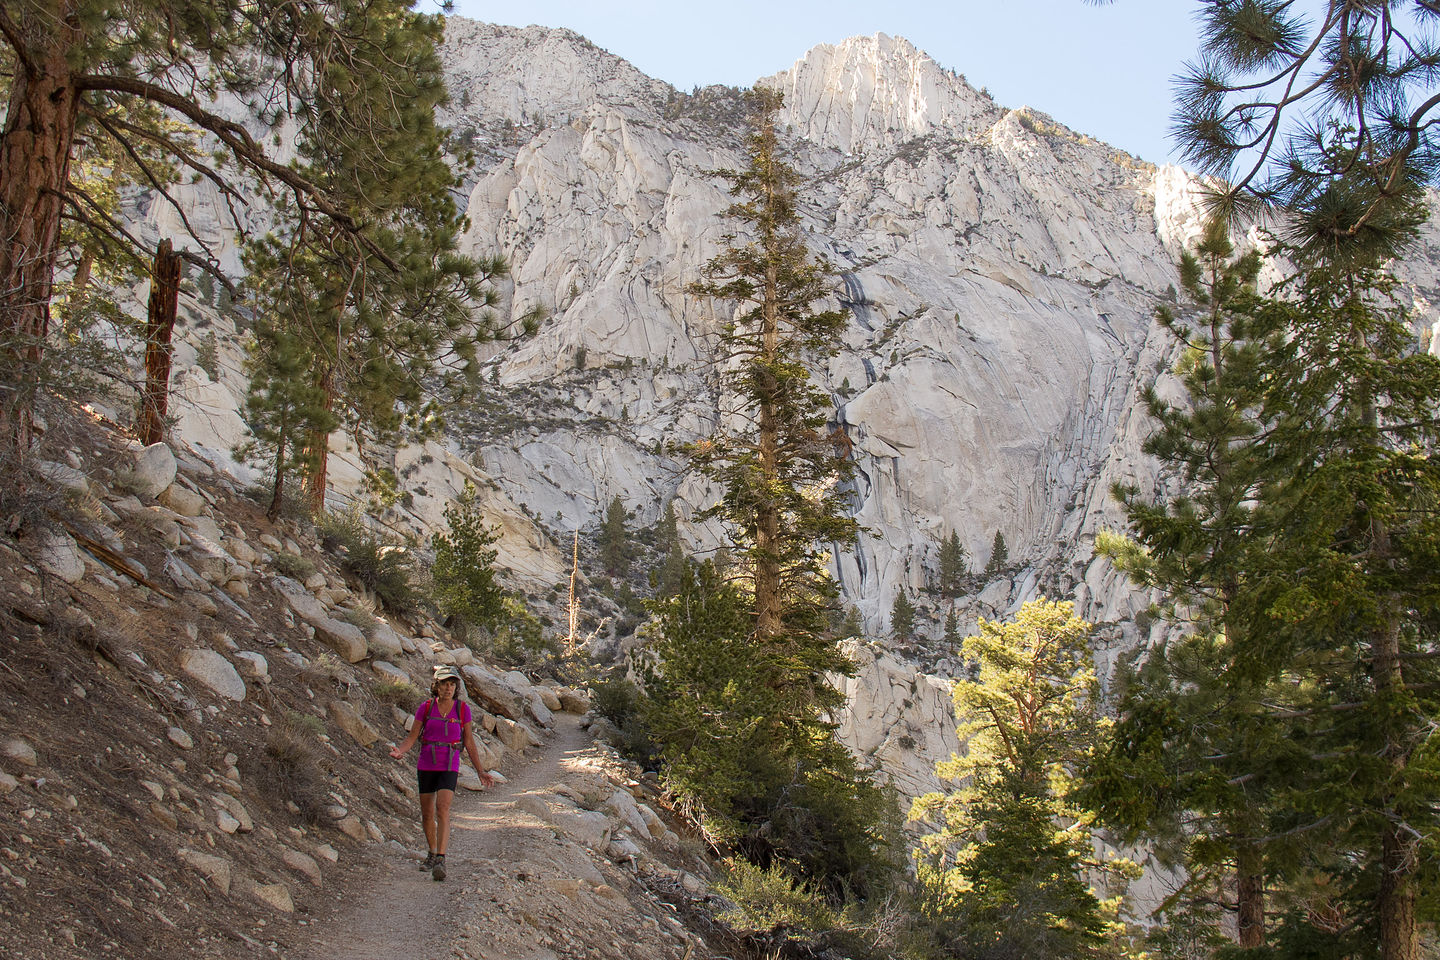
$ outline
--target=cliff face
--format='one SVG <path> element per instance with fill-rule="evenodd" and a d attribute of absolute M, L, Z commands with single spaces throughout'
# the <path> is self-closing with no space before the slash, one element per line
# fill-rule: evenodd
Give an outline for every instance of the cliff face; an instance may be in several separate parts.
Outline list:
<path fill-rule="evenodd" d="M 1150 316 L 1176 278 L 1156 214 L 1183 184 L 1031 111 L 1006 111 L 901 39 L 880 36 L 816 48 L 789 71 L 761 81 L 783 89 L 795 165 L 809 178 L 803 208 L 812 246 L 839 270 L 834 297 L 853 313 L 842 353 L 822 372 L 859 467 L 854 496 L 858 518 L 875 534 L 838 559 L 845 592 L 877 630 L 897 589 L 923 591 L 941 538 L 953 530 L 981 566 L 997 530 L 1004 534 L 1020 583 L 990 592 L 989 608 L 1003 611 L 1043 581 L 1066 592 L 1080 584 L 1086 611 L 1107 621 L 1125 614 L 1128 595 L 1090 563 L 1089 536 L 1109 516 L 1105 487 L 1137 462 L 1132 392 L 1166 345 L 1153 335 Z M 456 443 L 475 445 L 499 482 L 543 519 L 561 514 L 561 529 L 590 522 L 615 493 L 647 520 L 677 493 L 682 517 L 704 504 L 705 490 L 654 452 L 658 440 L 695 438 L 714 422 L 715 398 L 707 366 L 722 307 L 684 292 L 729 227 L 719 214 L 729 199 L 710 171 L 740 164 L 739 132 L 723 92 L 677 97 L 566 32 L 510 29 L 456 21 L 447 36 L 446 63 L 455 82 L 454 127 L 468 135 L 480 156 L 467 197 L 475 248 L 503 252 L 512 263 L 511 315 L 539 307 L 551 316 L 537 338 L 493 357 L 498 386 L 559 388 L 548 400 L 559 421 L 533 435 L 493 440 L 457 424 Z M 1166 229 L 1184 230 L 1184 220 L 1171 214 Z"/>
<path fill-rule="evenodd" d="M 1191 179 L 1176 168 L 1154 168 L 1030 109 L 1005 109 L 899 37 L 876 36 L 816 47 L 789 69 L 761 81 L 786 93 L 784 121 L 793 163 L 808 179 L 801 208 L 811 247 L 836 267 L 834 300 L 852 312 L 842 350 L 819 375 L 835 399 L 834 424 L 854 451 L 854 513 L 870 533 L 836 556 L 836 573 L 871 636 L 884 636 L 896 592 L 920 599 L 922 632 L 938 638 L 947 608 L 925 598 L 942 539 L 956 531 L 974 569 L 984 568 L 997 530 L 1009 545 L 1009 565 L 956 603 L 962 631 L 1040 594 L 1075 597 L 1080 614 L 1103 625 L 1100 657 L 1141 640 L 1129 618 L 1146 603 L 1092 550 L 1095 532 L 1121 522 L 1107 491 L 1119 479 L 1150 489 L 1158 481 L 1139 449 L 1148 426 L 1136 396 L 1172 350 L 1151 316 L 1175 294 L 1174 254 L 1198 229 Z M 513 321 L 538 308 L 546 317 L 537 337 L 496 348 L 487 361 L 485 397 L 471 408 L 450 410 L 447 442 L 395 455 L 420 481 L 407 519 L 418 527 L 438 523 L 444 503 L 467 477 L 477 481 L 507 533 L 501 558 L 542 590 L 568 575 L 568 530 L 594 528 L 614 495 L 646 525 L 673 499 L 687 539 L 703 551 L 716 533 L 687 522 L 715 493 L 664 452 L 666 443 L 700 438 L 716 424 L 719 407 L 710 359 L 725 307 L 685 292 L 731 227 L 721 216 L 730 199 L 712 171 L 742 164 L 740 98 L 722 87 L 681 94 L 568 31 L 494 26 L 453 18 L 442 50 L 453 100 L 445 119 L 476 157 L 463 188 L 473 250 L 503 253 L 512 267 L 503 309 Z M 895 684 L 932 687 L 909 656 L 944 674 L 957 668 L 952 659 L 904 645 L 867 667 L 888 680 L 853 684 L 847 738 L 921 786 L 936 758 L 904 730 L 936 722 L 930 696 L 917 720 L 892 703 Z M 1408 272 L 1423 306 L 1435 287 L 1435 235 Z M 332 473 L 342 499 L 359 485 L 353 456 L 338 450 Z M 196 383 L 212 409 L 226 406 L 216 384 Z"/>

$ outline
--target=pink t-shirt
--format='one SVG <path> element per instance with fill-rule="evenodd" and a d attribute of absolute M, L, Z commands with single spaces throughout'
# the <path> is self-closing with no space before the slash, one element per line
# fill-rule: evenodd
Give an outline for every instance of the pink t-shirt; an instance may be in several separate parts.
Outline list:
<path fill-rule="evenodd" d="M 441 717 L 435 700 L 428 700 L 417 709 L 415 716 L 416 723 L 424 722 L 421 732 L 417 769 L 424 771 L 458 771 L 463 750 L 463 725 L 471 722 L 471 712 L 467 703 L 458 700 L 453 704 L 449 716 Z"/>

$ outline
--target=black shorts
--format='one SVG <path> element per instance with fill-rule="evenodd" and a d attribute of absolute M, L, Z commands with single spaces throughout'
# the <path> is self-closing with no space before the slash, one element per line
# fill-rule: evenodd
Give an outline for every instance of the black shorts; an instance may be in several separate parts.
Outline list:
<path fill-rule="evenodd" d="M 455 791 L 458 783 L 458 771 L 440 771 L 418 770 L 417 774 L 419 794 L 432 794 L 440 790 Z"/>

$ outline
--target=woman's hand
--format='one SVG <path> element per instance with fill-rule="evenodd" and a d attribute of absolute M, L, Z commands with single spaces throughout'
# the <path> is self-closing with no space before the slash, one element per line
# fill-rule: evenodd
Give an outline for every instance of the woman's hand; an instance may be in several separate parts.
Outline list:
<path fill-rule="evenodd" d="M 495 780 L 491 773 L 482 767 L 479 767 L 479 778 L 482 784 L 486 788 L 490 788 L 494 786 Z"/>
<path fill-rule="evenodd" d="M 399 745 L 397 745 L 390 750 L 390 756 L 394 759 L 401 759 L 407 751 L 407 749 Z"/>

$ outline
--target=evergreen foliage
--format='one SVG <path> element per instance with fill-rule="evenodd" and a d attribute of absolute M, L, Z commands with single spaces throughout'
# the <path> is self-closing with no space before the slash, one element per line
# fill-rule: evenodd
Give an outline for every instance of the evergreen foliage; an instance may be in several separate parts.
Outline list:
<path fill-rule="evenodd" d="M 969 575 L 967 555 L 956 532 L 952 531 L 947 539 L 942 540 L 939 551 L 938 589 L 942 597 L 951 598 L 958 596 L 963 592 L 965 582 Z"/>
<path fill-rule="evenodd" d="M 387 609 L 396 614 L 405 615 L 417 608 L 422 597 L 415 583 L 415 565 L 411 542 L 401 537 L 372 527 L 366 516 L 357 506 L 342 512 L 325 514 L 316 521 L 323 543 L 337 558 L 342 568 L 357 580 L 362 587 L 374 594 Z"/>
<path fill-rule="evenodd" d="M 992 541 L 991 553 L 985 569 L 984 575 L 986 580 L 993 579 L 1003 573 L 1009 561 L 1008 547 L 1002 533 L 997 530 Z"/>
<path fill-rule="evenodd" d="M 270 137 L 253 133 L 250 124 L 276 128 L 291 111 L 303 142 L 313 139 L 321 123 L 345 130 L 357 148 L 392 126 L 397 107 L 409 95 L 412 63 L 391 54 L 397 34 L 437 20 L 412 14 L 403 0 L 158 0 L 118 4 L 102 0 L 56 0 L 52 3 L 5 3 L 0 11 L 8 78 L 7 121 L 0 135 L 0 237 L 0 361 L 6 381 L 27 388 L 9 392 L 0 414 L 0 438 L 9 453 L 29 448 L 31 390 L 51 342 L 49 323 L 57 269 L 68 255 L 76 266 L 70 296 L 82 299 L 96 254 L 137 256 L 137 241 L 112 214 L 117 198 L 136 185 L 153 191 L 189 224 L 168 188 L 184 175 L 209 181 L 239 217 L 242 182 L 254 179 L 288 197 L 317 233 L 341 236 L 365 249 L 391 272 L 403 272 L 395 252 L 372 238 L 373 222 L 333 192 L 342 182 L 318 183 L 311 170 L 281 161 Z M 186 257 L 213 273 L 215 254 L 190 230 L 200 252 Z M 254 113 L 240 120 L 216 111 L 233 96 Z"/>
<path fill-rule="evenodd" d="M 963 640 L 960 635 L 958 617 L 956 611 L 952 608 L 947 614 L 944 624 L 943 638 L 946 649 L 957 654 L 961 652 Z"/>
<path fill-rule="evenodd" d="M 656 546 L 663 558 L 659 571 L 651 573 L 652 587 L 656 596 L 661 597 L 673 596 L 679 590 L 687 574 L 687 559 L 679 535 L 673 500 L 667 502 L 657 529 Z"/>
<path fill-rule="evenodd" d="M 1228 261 L 1212 230 L 1209 294 L 1221 305 L 1182 372 L 1192 403 L 1187 411 L 1151 404 L 1161 425 L 1152 451 L 1181 467 L 1193 487 L 1186 496 L 1154 504 L 1121 489 L 1137 543 L 1111 548 L 1126 570 L 1172 597 L 1170 615 L 1193 628 L 1146 663 L 1124 704 L 1119 734 L 1097 771 L 1096 797 L 1108 797 L 1107 814 L 1158 835 L 1182 837 L 1183 860 L 1199 880 L 1226 863 L 1235 869 L 1245 947 L 1304 948 L 1346 957 L 1356 941 L 1376 945 L 1383 960 L 1416 960 L 1419 925 L 1435 920 L 1436 860 L 1425 852 L 1440 823 L 1432 798 L 1440 782 L 1433 732 L 1440 709 L 1433 558 L 1440 535 L 1433 506 L 1440 492 L 1434 411 L 1440 404 L 1440 362 L 1417 351 L 1404 311 L 1389 297 L 1390 281 L 1370 270 L 1311 265 L 1281 298 L 1259 298 L 1223 285 L 1254 271 Z M 1266 923 L 1266 894 L 1279 906 Z"/>
<path fill-rule="evenodd" d="M 493 545 L 499 541 L 499 528 L 487 525 L 474 485 L 467 480 L 461 495 L 445 507 L 444 516 L 448 530 L 432 534 L 431 544 L 434 555 L 432 570 L 433 596 L 441 612 L 456 620 L 462 639 L 475 626 L 493 631 L 504 614 L 504 592 L 497 582 L 495 563 L 498 554 Z"/>
<path fill-rule="evenodd" d="M 612 498 L 600 528 L 598 541 L 601 564 L 608 575 L 614 577 L 623 576 L 628 569 L 631 551 L 630 537 L 626 528 L 627 514 L 621 498 L 617 495 Z"/>
<path fill-rule="evenodd" d="M 1414 227 L 1424 218 L 1423 188 L 1432 181 L 1439 161 L 1434 125 L 1440 103 L 1433 95 L 1440 53 L 1436 43 L 1440 6 L 1426 1 L 1330 2 L 1313 9 L 1281 0 L 1206 0 L 1200 5 L 1201 53 L 1180 78 L 1174 132 L 1184 160 L 1226 186 L 1215 195 L 1217 213 L 1233 224 L 1259 208 L 1281 217 L 1301 261 L 1350 268 L 1393 256 L 1412 239 Z"/>
<path fill-rule="evenodd" d="M 267 515 L 272 521 L 279 516 L 287 498 L 286 480 L 298 473 L 303 476 L 315 473 L 316 449 L 305 441 L 315 433 L 329 434 L 339 423 L 326 406 L 323 389 L 313 383 L 314 357 L 304 340 L 266 318 L 255 325 L 253 347 L 247 354 L 246 371 L 249 377 L 244 409 L 252 437 L 234 452 L 243 459 L 257 460 L 268 468 L 272 481 Z"/>
<path fill-rule="evenodd" d="M 1071 801 L 1077 768 L 1084 763 L 1106 724 L 1100 719 L 1099 688 L 1088 646 L 1091 625 L 1072 615 L 1072 603 L 1040 600 L 1025 604 L 1012 624 L 980 620 L 980 632 L 963 640 L 963 655 L 979 663 L 979 677 L 956 679 L 953 696 L 966 753 L 936 766 L 938 775 L 959 785 L 951 794 L 930 793 L 915 801 L 910 818 L 936 826 L 917 849 L 917 874 L 925 893 L 925 909 L 939 930 L 946 956 L 989 958 L 1060 958 L 1119 954 L 1118 898 L 1103 902 L 1090 887 L 1087 871 L 1118 877 L 1135 872 L 1124 860 L 1097 861 L 1090 841 L 1091 816 Z"/>
<path fill-rule="evenodd" d="M 1122 722 L 1108 754 L 1092 773 L 1091 796 L 1107 817 L 1134 837 L 1143 832 L 1163 856 L 1187 870 L 1187 882 L 1175 899 L 1176 910 L 1203 910 L 1218 884 L 1233 886 L 1240 944 L 1251 949 L 1264 943 L 1266 860 L 1291 859 L 1282 846 L 1261 840 L 1271 832 L 1268 813 L 1277 773 L 1298 761 L 1289 724 L 1265 717 L 1264 703 L 1285 704 L 1292 698 L 1279 686 L 1229 668 L 1230 658 L 1262 641 L 1247 634 L 1239 609 L 1265 547 L 1253 532 L 1264 523 L 1264 492 L 1271 486 L 1261 442 L 1266 364 L 1280 331 L 1264 318 L 1253 288 L 1260 261 L 1254 252 L 1237 257 L 1222 223 L 1211 223 L 1194 253 L 1184 253 L 1179 269 L 1185 294 L 1196 307 L 1193 320 L 1182 321 L 1164 307 L 1157 318 L 1184 347 L 1176 371 L 1187 391 L 1188 403 L 1175 407 L 1150 388 L 1143 397 L 1159 428 L 1146 440 L 1145 451 L 1178 468 L 1185 491 L 1167 503 L 1150 504 L 1134 488 L 1119 486 L 1113 492 L 1124 505 L 1140 546 L 1102 535 L 1097 546 L 1140 584 L 1160 589 L 1168 599 L 1161 613 L 1188 626 L 1185 634 L 1150 651 L 1142 670 L 1122 686 Z"/>
<path fill-rule="evenodd" d="M 891 635 L 898 640 L 908 640 L 914 635 L 916 610 L 903 589 L 897 590 L 892 606 L 890 617 Z"/>
<path fill-rule="evenodd" d="M 442 21 L 410 13 L 404 0 L 384 0 L 336 10 L 338 26 L 385 55 L 372 69 L 318 51 L 310 62 L 317 77 L 310 100 L 300 108 L 309 121 L 302 129 L 299 149 L 306 177 L 368 226 L 361 238 L 313 221 L 313 212 L 302 203 L 281 203 L 281 225 L 246 248 L 246 263 L 262 324 L 281 328 L 311 354 L 308 375 L 330 419 L 383 442 L 419 439 L 439 431 L 442 401 L 457 402 L 476 380 L 475 347 L 496 332 L 489 310 L 497 297 L 491 283 L 506 272 L 501 259 L 475 260 L 458 254 L 456 246 L 465 221 L 451 195 L 459 180 L 444 156 L 445 134 L 435 123 L 434 110 L 447 98 L 437 53 Z M 323 509 L 328 436 L 316 428 L 302 438 L 309 451 L 304 478 L 312 510 Z M 362 129 L 353 124 L 349 115 L 360 109 L 378 119 Z"/>
<path fill-rule="evenodd" d="M 850 467 L 822 437 L 829 397 L 814 384 L 806 363 L 833 354 L 845 314 L 811 308 L 826 295 L 826 268 L 809 254 L 800 228 L 795 190 L 800 178 L 780 157 L 775 117 L 781 96 L 761 88 L 752 95 L 756 113 L 746 169 L 724 173 L 737 199 L 727 213 L 750 235 L 747 241 L 731 235 L 693 292 L 737 304 L 735 319 L 726 327 L 718 363 L 731 407 L 722 422 L 744 426 L 716 433 L 692 451 L 696 464 L 721 484 L 722 500 L 705 515 L 724 520 L 736 543 L 723 572 L 708 563 L 693 573 L 674 596 L 657 598 L 657 664 L 646 686 L 647 722 L 661 750 L 664 780 L 711 838 L 761 867 L 780 865 L 828 894 L 872 892 L 888 873 L 882 824 L 888 799 L 835 738 L 833 719 L 844 699 L 829 678 L 855 669 L 826 628 L 838 593 L 827 569 L 826 545 L 851 540 L 856 530 L 836 488 Z"/>

